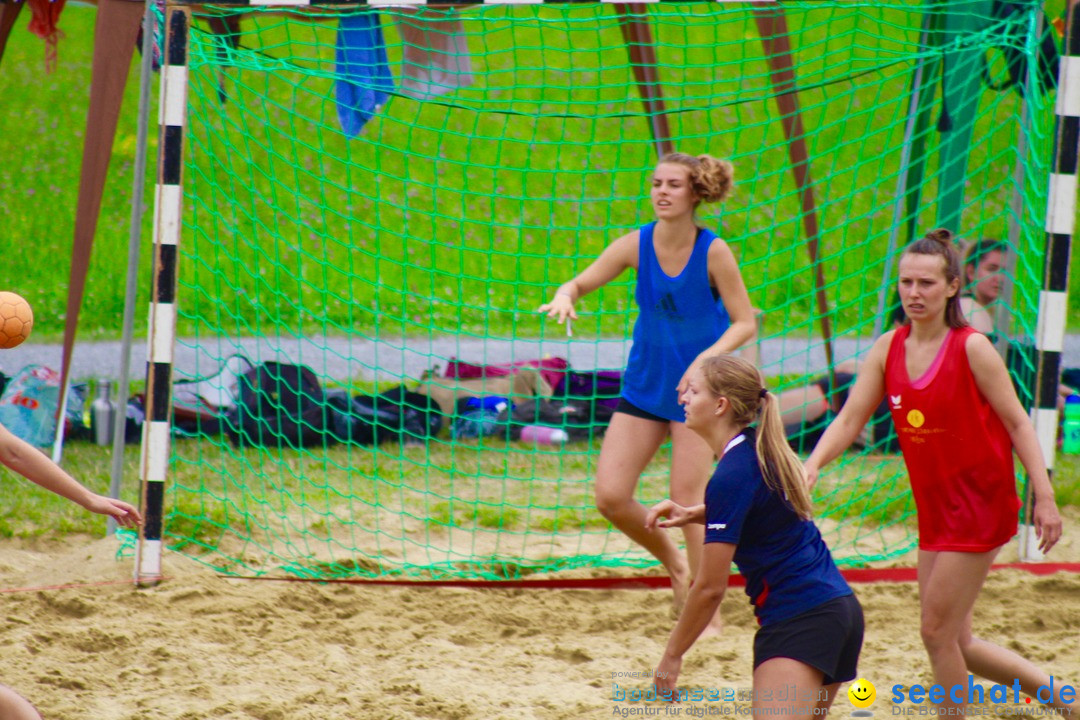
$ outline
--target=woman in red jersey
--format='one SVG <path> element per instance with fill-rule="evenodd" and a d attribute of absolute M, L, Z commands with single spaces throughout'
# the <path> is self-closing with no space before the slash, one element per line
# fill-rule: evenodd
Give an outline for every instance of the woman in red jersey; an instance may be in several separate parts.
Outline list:
<path fill-rule="evenodd" d="M 1024 692 L 1034 697 L 1040 685 L 1049 685 L 1050 677 L 1018 654 L 971 636 L 973 606 L 999 548 L 1016 534 L 1019 507 L 1012 455 L 1015 450 L 1031 481 L 1035 499 L 1034 522 L 1041 549 L 1047 552 L 1061 536 L 1061 521 L 1036 434 L 1014 390 L 1005 365 L 986 336 L 969 327 L 960 309 L 961 262 L 949 230 L 935 230 L 906 248 L 899 263 L 899 295 L 909 323 L 882 335 L 872 348 L 845 405 L 804 465 L 812 487 L 820 470 L 848 447 L 883 397 L 887 399 L 909 475 L 918 513 L 919 541 L 918 573 L 922 638 L 931 662 L 935 682 L 946 689 L 945 707 L 965 705 L 969 672 L 1006 685 L 1018 679 Z M 1056 692 L 1050 703 L 1062 709 L 1071 707 Z M 954 685 L 962 685 L 963 691 L 948 694 Z"/>

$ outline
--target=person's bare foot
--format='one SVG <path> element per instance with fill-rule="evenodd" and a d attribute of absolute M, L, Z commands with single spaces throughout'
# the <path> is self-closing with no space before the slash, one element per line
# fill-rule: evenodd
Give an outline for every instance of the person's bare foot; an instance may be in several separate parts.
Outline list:
<path fill-rule="evenodd" d="M 722 634 L 723 624 L 719 608 L 716 613 L 699 636 L 699 640 L 704 638 L 720 636 Z"/>
<path fill-rule="evenodd" d="M 686 568 L 669 573 L 673 592 L 672 619 L 677 620 L 686 604 L 690 581 L 689 572 Z"/>
<path fill-rule="evenodd" d="M 674 593 L 672 612 L 673 619 L 677 621 L 685 605 L 689 590 L 693 583 L 687 575 L 685 581 L 677 581 L 675 574 L 671 580 Z M 699 639 L 718 636 L 722 633 L 723 625 L 719 609 L 699 636 Z"/>

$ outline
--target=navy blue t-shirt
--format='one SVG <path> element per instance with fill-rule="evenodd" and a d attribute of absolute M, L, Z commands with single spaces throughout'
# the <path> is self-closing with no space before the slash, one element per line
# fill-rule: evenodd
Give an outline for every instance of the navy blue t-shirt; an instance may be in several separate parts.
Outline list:
<path fill-rule="evenodd" d="M 765 625 L 790 618 L 830 600 L 853 593 L 836 566 L 814 522 L 800 518 L 780 493 L 773 491 L 766 483 L 758 463 L 753 429 L 746 429 L 729 443 L 707 487 L 705 495 L 706 517 L 705 543 L 721 542 L 735 544 L 734 562 L 746 580 L 746 590 L 760 624 Z"/>

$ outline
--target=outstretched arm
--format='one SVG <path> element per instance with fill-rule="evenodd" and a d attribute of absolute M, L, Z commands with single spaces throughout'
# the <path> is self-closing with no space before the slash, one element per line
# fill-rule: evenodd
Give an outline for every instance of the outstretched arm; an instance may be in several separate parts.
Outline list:
<path fill-rule="evenodd" d="M 647 513 L 645 521 L 645 529 L 652 530 L 659 528 L 670 528 L 681 527 L 693 523 L 705 525 L 705 504 L 700 504 L 687 507 L 682 506 L 669 499 L 665 499 L 651 507 Z M 661 521 L 661 516 L 669 519 Z"/>
<path fill-rule="evenodd" d="M 577 319 L 574 305 L 578 299 L 613 280 L 628 267 L 637 267 L 637 244 L 639 240 L 639 232 L 635 231 L 619 238 L 613 242 L 581 273 L 559 287 L 551 301 L 540 306 L 537 312 L 546 313 L 548 317 L 557 319 L 560 325 L 568 318 Z"/>
<path fill-rule="evenodd" d="M 1016 453 L 1030 478 L 1035 499 L 1034 523 L 1037 536 L 1040 540 L 1040 550 L 1047 552 L 1056 544 L 1061 535 L 1062 524 L 1043 455 L 1035 431 L 1014 390 L 1005 364 L 987 338 L 981 335 L 970 335 L 965 343 L 970 368 L 980 392 L 987 400 L 1002 422 L 1008 432 Z"/>
<path fill-rule="evenodd" d="M 736 547 L 733 543 L 705 543 L 695 580 L 690 588 L 685 606 L 670 636 L 662 658 L 656 669 L 654 681 L 659 697 L 666 691 L 669 698 L 675 692 L 684 654 L 693 644 L 715 615 L 726 591 L 730 569 Z"/>
<path fill-rule="evenodd" d="M 130 504 L 93 493 L 73 478 L 36 448 L 14 435 L 0 424 L 0 463 L 40 486 L 77 504 L 92 512 L 113 517 L 121 527 L 133 527 L 142 522 L 138 511 Z"/>
<path fill-rule="evenodd" d="M 820 470 L 846 450 L 860 433 L 884 395 L 884 381 L 885 361 L 894 331 L 888 331 L 877 340 L 860 368 L 856 381 L 838 416 L 830 423 L 805 464 L 807 481 L 811 489 L 816 483 Z"/>

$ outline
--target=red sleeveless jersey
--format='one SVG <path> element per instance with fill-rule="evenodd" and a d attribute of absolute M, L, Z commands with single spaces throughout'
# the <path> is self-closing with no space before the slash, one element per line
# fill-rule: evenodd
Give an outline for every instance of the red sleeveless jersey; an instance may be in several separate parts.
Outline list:
<path fill-rule="evenodd" d="M 979 390 L 969 365 L 965 343 L 976 331 L 969 327 L 950 330 L 930 368 L 913 382 L 907 374 L 905 341 L 911 329 L 905 324 L 894 333 L 885 366 L 885 385 L 888 402 L 910 479 L 918 515 L 920 549 L 934 551 L 986 552 L 1002 545 L 1016 534 L 1020 504 L 1017 494 L 1011 440 L 999 417 Z"/>

